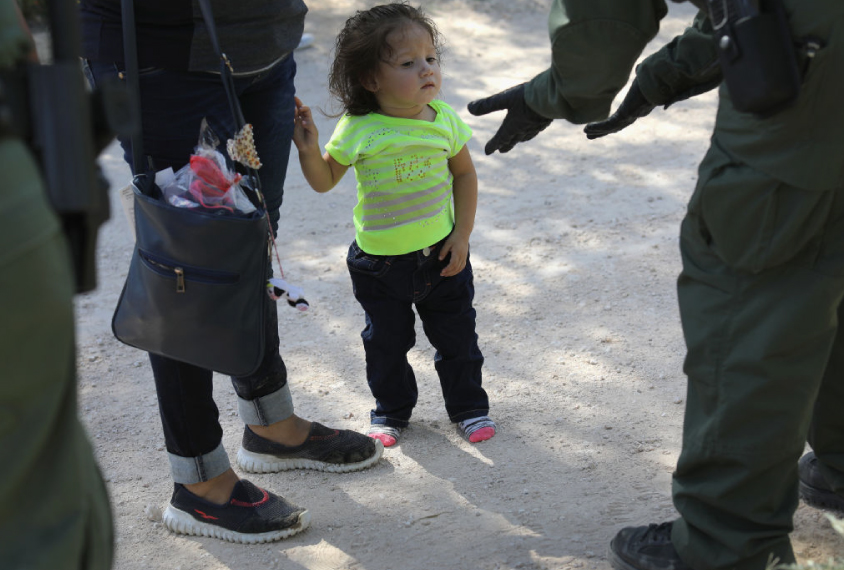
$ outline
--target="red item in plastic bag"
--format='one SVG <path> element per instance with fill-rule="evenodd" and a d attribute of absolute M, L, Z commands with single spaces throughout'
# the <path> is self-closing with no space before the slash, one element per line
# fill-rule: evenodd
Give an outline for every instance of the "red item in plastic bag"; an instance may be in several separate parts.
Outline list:
<path fill-rule="evenodd" d="M 232 180 L 227 179 L 215 161 L 208 158 L 196 155 L 192 155 L 190 159 L 190 167 L 197 176 L 213 188 L 218 189 L 221 194 L 228 190 L 231 185 L 239 183 L 243 175 L 236 173 Z"/>
<path fill-rule="evenodd" d="M 221 170 L 215 161 L 199 155 L 192 155 L 190 159 L 190 167 L 197 177 L 190 185 L 190 192 L 204 207 L 221 207 L 232 210 L 228 205 L 219 203 L 226 200 L 225 196 L 231 186 L 239 183 L 242 178 L 241 173 L 236 173 L 230 181 Z M 212 203 L 208 200 L 216 201 L 218 203 Z"/>

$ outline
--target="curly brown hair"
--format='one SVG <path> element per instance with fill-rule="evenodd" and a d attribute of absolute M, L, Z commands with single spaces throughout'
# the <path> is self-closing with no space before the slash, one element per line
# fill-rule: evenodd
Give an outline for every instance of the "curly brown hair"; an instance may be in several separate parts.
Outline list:
<path fill-rule="evenodd" d="M 393 32 L 411 24 L 418 24 L 430 33 L 438 58 L 441 56 L 441 37 L 433 21 L 422 12 L 421 8 L 415 8 L 403 2 L 376 6 L 364 11 L 359 11 L 352 17 L 347 20 L 335 43 L 334 49 L 335 55 L 329 74 L 329 91 L 342 105 L 344 113 L 357 116 L 365 115 L 378 110 L 379 106 L 374 94 L 366 89 L 362 83 L 376 72 L 380 63 L 390 58 L 393 50 L 386 38 Z"/>

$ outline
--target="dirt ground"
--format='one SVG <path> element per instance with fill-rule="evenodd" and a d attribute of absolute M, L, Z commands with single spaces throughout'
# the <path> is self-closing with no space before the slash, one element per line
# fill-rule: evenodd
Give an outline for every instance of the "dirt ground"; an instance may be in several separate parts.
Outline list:
<path fill-rule="evenodd" d="M 620 134 L 589 142 L 578 127 L 558 121 L 536 139 L 506 155 L 483 156 L 483 148 L 502 116 L 474 118 L 464 109 L 469 101 L 528 79 L 547 66 L 550 56 L 546 22 L 548 3 L 531 0 L 438 0 L 421 3 L 438 23 L 447 41 L 442 98 L 459 110 L 476 135 L 469 145 L 480 180 L 480 198 L 472 246 L 480 345 L 486 357 L 484 380 L 499 429 L 496 438 L 475 446 L 462 441 L 447 418 L 433 364 L 433 351 L 420 329 L 411 357 L 420 385 L 420 401 L 402 441 L 372 469 L 350 475 L 302 471 L 247 477 L 311 510 L 312 526 L 300 535 L 268 545 L 246 546 L 172 534 L 158 521 L 172 490 L 150 368 L 145 355 L 114 340 L 109 325 L 131 255 L 132 239 L 116 193 L 129 177 L 118 146 L 113 144 L 100 160 L 113 185 L 112 218 L 101 232 L 98 290 L 77 298 L 81 412 L 108 482 L 116 521 L 118 569 L 415 570 L 605 569 L 608 542 L 620 527 L 673 519 L 669 482 L 680 448 L 685 389 L 681 368 L 684 352 L 674 284 L 679 270 L 677 231 L 712 127 L 717 95 L 712 93 L 655 113 Z M 362 312 L 353 298 L 343 256 L 353 235 L 351 212 L 355 198 L 353 175 L 325 196 L 311 192 L 300 173 L 294 149 L 283 205 L 279 245 L 286 278 L 304 288 L 312 309 L 305 314 L 280 305 L 281 351 L 287 365 L 298 415 L 333 426 L 365 430 L 372 402 L 365 380 L 361 342 Z M 325 80 L 333 37 L 347 17 L 373 0 L 328 0 L 312 3 L 305 30 L 315 35 L 315 45 L 296 53 L 298 95 L 312 107 L 329 107 Z M 801 505 L 797 513 L 793 538 L 800 560 L 822 560 L 841 551 L 844 544 L 819 513 Z M 242 431 L 230 382 L 219 376 L 215 389 L 228 452 L 234 458 Z M 688 6 L 674 4 L 648 54 L 682 31 L 694 14 Z M 318 116 L 323 144 L 333 128 L 333 120 Z"/>

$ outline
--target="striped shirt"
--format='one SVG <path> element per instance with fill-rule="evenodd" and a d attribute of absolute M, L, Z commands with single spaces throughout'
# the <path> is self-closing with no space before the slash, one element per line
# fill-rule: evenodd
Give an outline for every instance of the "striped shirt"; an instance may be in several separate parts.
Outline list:
<path fill-rule="evenodd" d="M 357 204 L 353 211 L 357 243 L 362 250 L 372 255 L 398 255 L 422 249 L 438 242 L 450 233 L 454 224 L 452 197 L 453 177 L 448 166 L 448 160 L 456 155 L 471 137 L 471 130 L 446 103 L 435 99 L 429 105 L 437 112 L 434 122 L 393 117 L 373 113 L 363 116 L 343 115 L 325 148 L 339 164 L 354 166 L 357 182 Z"/>

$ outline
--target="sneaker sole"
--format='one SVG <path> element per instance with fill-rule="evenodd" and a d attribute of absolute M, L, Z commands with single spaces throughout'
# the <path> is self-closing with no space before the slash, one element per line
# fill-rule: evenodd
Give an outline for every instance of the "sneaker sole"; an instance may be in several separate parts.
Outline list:
<path fill-rule="evenodd" d="M 310 513 L 306 510 L 299 515 L 297 523 L 285 529 L 263 533 L 241 533 L 197 520 L 187 513 L 168 505 L 163 515 L 163 523 L 171 531 L 178 534 L 211 537 L 234 543 L 253 544 L 272 542 L 292 536 L 305 530 L 310 525 Z"/>
<path fill-rule="evenodd" d="M 799 481 L 799 497 L 808 505 L 818 509 L 836 511 L 840 513 L 844 513 L 844 499 L 831 491 L 823 490 L 816 488 Z"/>
<path fill-rule="evenodd" d="M 382 456 L 384 449 L 383 443 L 378 440 L 374 440 L 376 449 L 373 455 L 365 460 L 355 463 L 337 464 L 301 458 L 281 459 L 273 455 L 252 452 L 241 447 L 237 455 L 237 463 L 244 470 L 251 473 L 272 473 L 289 470 L 300 469 L 307 469 L 337 473 L 343 473 L 363 470 L 375 464 Z"/>

